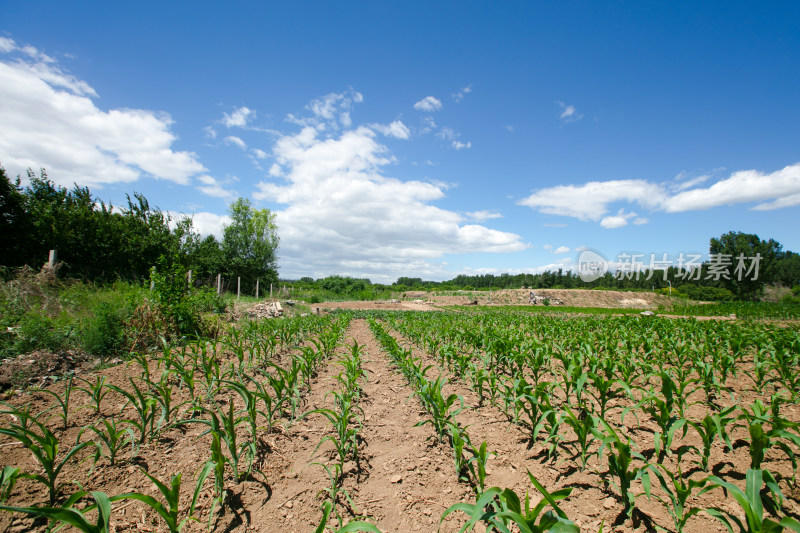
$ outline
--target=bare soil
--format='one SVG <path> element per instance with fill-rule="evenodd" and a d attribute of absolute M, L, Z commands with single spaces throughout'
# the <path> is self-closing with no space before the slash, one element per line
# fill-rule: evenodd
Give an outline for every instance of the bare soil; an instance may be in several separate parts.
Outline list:
<path fill-rule="evenodd" d="M 436 531 L 443 511 L 459 501 L 474 501 L 470 487 L 457 479 L 449 446 L 435 441 L 431 425 L 417 425 L 427 418 L 420 404 L 362 320 L 352 320 L 341 354 L 354 342 L 364 346 L 364 368 L 367 374 L 360 403 L 363 413 L 361 469 L 348 462 L 344 486 L 353 504 L 338 508 L 346 520 L 365 517 L 385 532 Z M 501 409 L 479 401 L 475 393 L 454 375 L 445 390 L 463 396 L 466 408 L 457 416 L 475 445 L 485 441 L 493 455 L 489 462 L 487 486 L 509 487 L 521 495 L 529 491 L 533 502 L 540 500 L 527 477 L 528 470 L 550 491 L 569 485 L 575 489 L 561 507 L 585 531 L 635 531 L 650 531 L 657 525 L 672 531 L 671 521 L 663 504 L 640 497 L 635 521 L 624 519 L 616 490 L 608 485 L 606 461 L 592 458 L 584 471 L 577 457 L 563 451 L 550 459 L 542 445 L 532 444 L 524 429 L 512 423 Z M 322 491 L 330 484 L 321 463 L 329 462 L 333 449 L 328 442 L 317 448 L 322 437 L 332 433 L 329 422 L 317 413 L 291 423 L 284 418 L 273 433 L 261 436 L 257 465 L 264 474 L 230 486 L 229 507 L 210 521 L 215 531 L 314 531 L 321 517 Z M 80 481 L 84 490 L 100 490 L 112 495 L 135 490 L 161 497 L 142 469 L 164 482 L 179 471 L 183 475 L 182 506 L 190 500 L 194 478 L 208 457 L 210 436 L 203 434 L 205 426 L 190 424 L 167 429 L 157 441 L 145 444 L 135 456 L 127 447 L 113 466 L 103 457 L 94 468 L 86 449 L 62 471 L 63 482 Z M 50 419 L 47 425 L 62 439 L 62 453 L 77 440 L 82 428 L 127 409 L 126 416 L 133 416 L 120 395 L 109 393 L 96 413 L 84 392 L 74 391 L 66 430 L 57 416 Z M 112 520 L 115 531 L 165 531 L 164 525 L 153 511 L 138 502 L 115 503 Z M 303 398 L 302 412 L 334 405 L 329 392 L 336 389 L 340 366 L 332 359 L 321 369 Z M 730 478 L 748 469 L 748 449 L 740 443 L 728 454 L 718 444 L 711 455 L 714 472 Z M 1 435 L 2 465 L 16 465 L 29 472 L 40 471 L 30 452 L 11 439 Z M 41 484 L 20 480 L 7 504 L 17 506 L 46 505 L 47 498 Z M 136 365 L 122 364 L 83 375 L 90 380 L 103 375 L 109 382 L 128 389 L 128 379 L 141 373 Z M 46 524 L 17 514 L 1 513 L 0 531 L 45 531 Z M 15 394 L 8 403 L 38 411 L 54 405 L 50 396 L 33 391 Z M 715 490 L 689 503 L 705 508 L 715 506 L 740 514 L 732 499 Z M 199 523 L 188 523 L 188 531 L 206 531 L 211 503 L 210 479 L 201 493 L 198 509 Z M 653 424 L 643 420 L 641 426 L 632 431 L 636 447 L 652 457 Z M 741 401 L 753 400 L 752 381 L 743 370 L 738 380 L 727 384 Z M 701 513 L 690 520 L 688 531 L 724 532 L 720 523 Z M 791 467 L 784 456 L 770 452 L 764 467 L 791 477 Z M 441 525 L 441 532 L 457 531 L 466 520 L 464 513 L 454 513 Z M 800 514 L 799 493 L 786 491 L 785 513 Z M 784 416 L 800 423 L 800 407 L 787 404 Z M 611 406 L 614 419 L 629 405 L 619 401 Z M 219 394 L 220 405 L 232 400 L 240 408 L 237 396 Z M 692 418 L 702 417 L 705 407 L 700 402 L 693 407 Z M 47 387 L 61 395 L 65 384 L 60 382 Z M 734 440 L 747 439 L 746 428 L 734 433 Z M 564 439 L 569 443 L 575 436 L 565 429 Z M 690 431 L 685 443 L 697 445 Z M 421 356 L 433 364 L 433 359 L 416 347 Z M 667 458 L 667 467 L 675 468 L 674 458 Z M 5 413 L 0 424 L 12 422 Z M 277 362 L 289 361 L 287 352 Z M 70 493 L 78 487 L 68 486 L 64 493 Z M 150 372 L 160 372 L 151 362 Z"/>

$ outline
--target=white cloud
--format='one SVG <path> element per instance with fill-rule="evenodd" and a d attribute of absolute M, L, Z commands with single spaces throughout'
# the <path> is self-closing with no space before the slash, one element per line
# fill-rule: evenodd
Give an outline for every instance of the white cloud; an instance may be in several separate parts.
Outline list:
<path fill-rule="evenodd" d="M 220 122 L 228 128 L 237 127 L 243 128 L 247 126 L 248 121 L 255 117 L 255 112 L 247 107 L 243 106 L 234 110 L 231 114 L 223 113 L 223 118 Z"/>
<path fill-rule="evenodd" d="M 480 211 L 469 212 L 465 213 L 469 218 L 477 222 L 482 222 L 491 219 L 502 218 L 502 214 L 488 211 L 486 210 L 478 210 Z"/>
<path fill-rule="evenodd" d="M 401 120 L 397 120 L 387 125 L 375 124 L 369 125 L 372 129 L 386 136 L 394 137 L 400 139 L 409 139 L 411 134 L 409 129 Z"/>
<path fill-rule="evenodd" d="M 562 121 L 567 122 L 573 122 L 581 120 L 584 116 L 572 105 L 568 105 L 560 101 L 556 103 L 560 106 L 562 112 L 559 117 Z"/>
<path fill-rule="evenodd" d="M 215 129 L 210 126 L 207 126 L 203 128 L 203 130 L 207 138 L 214 139 L 218 138 L 217 137 L 217 133 Z"/>
<path fill-rule="evenodd" d="M 284 178 L 259 183 L 255 198 L 288 205 L 276 213 L 281 236 L 281 273 L 287 276 L 343 274 L 363 276 L 391 281 L 401 275 L 444 276 L 440 261 L 444 254 L 484 252 L 512 252 L 527 248 L 518 235 L 464 222 L 462 215 L 430 204 L 444 196 L 443 186 L 414 180 L 403 181 L 385 175 L 384 168 L 395 160 L 385 146 L 379 143 L 372 128 L 360 126 L 326 138 L 315 125 L 323 116 L 302 120 L 306 125 L 297 133 L 283 136 L 276 141 L 272 155 L 283 170 Z"/>
<path fill-rule="evenodd" d="M 679 212 L 691 210 L 701 210 L 719 206 L 758 201 L 775 200 L 757 205 L 753 208 L 757 210 L 773 209 L 800 204 L 800 201 L 787 201 L 789 196 L 800 195 L 800 162 L 768 174 L 755 170 L 735 171 L 729 178 L 719 181 L 707 188 L 699 188 L 683 191 L 669 198 L 664 205 L 666 212 Z"/>
<path fill-rule="evenodd" d="M 229 136 L 224 139 L 225 144 L 236 146 L 243 150 L 247 149 L 246 143 L 240 138 L 236 136 Z"/>
<path fill-rule="evenodd" d="M 664 194 L 663 190 L 659 185 L 651 184 L 644 180 L 612 180 L 604 182 L 590 182 L 583 185 L 565 185 L 539 190 L 517 203 L 536 209 L 543 213 L 574 217 L 584 221 L 591 220 L 597 221 L 608 213 L 610 204 L 620 201 L 636 202 L 646 206 L 656 207 Z"/>
<path fill-rule="evenodd" d="M 545 244 L 544 246 L 543 244 L 543 249 L 548 250 L 550 250 L 554 247 L 550 244 Z"/>
<path fill-rule="evenodd" d="M 269 156 L 268 155 L 267 153 L 260 149 L 253 149 L 253 155 L 258 159 L 265 159 Z"/>
<path fill-rule="evenodd" d="M 467 149 L 471 148 L 471 142 L 463 143 L 458 140 L 460 134 L 455 132 L 452 128 L 447 127 L 443 127 L 436 135 L 437 137 L 451 142 L 451 146 L 456 150 Z"/>
<path fill-rule="evenodd" d="M 195 178 L 202 184 L 196 188 L 208 196 L 224 199 L 231 200 L 239 196 L 235 190 L 225 188 L 223 183 L 208 175 L 202 175 Z"/>
<path fill-rule="evenodd" d="M 616 215 L 607 216 L 602 218 L 600 222 L 601 227 L 608 229 L 611 229 L 623 227 L 627 225 L 629 219 L 637 217 L 636 213 L 627 213 L 621 208 Z"/>
<path fill-rule="evenodd" d="M 5 37 L 0 51 L 11 55 L 0 62 L 0 122 L 3 126 L 3 134 L 0 138 L 0 160 L 10 175 L 24 174 L 25 169 L 46 167 L 55 180 L 67 185 L 77 182 L 81 185 L 99 186 L 106 183 L 137 181 L 144 174 L 186 185 L 192 176 L 205 171 L 195 153 L 171 149 L 177 137 L 170 131 L 172 121 L 168 114 L 138 109 L 119 109 L 101 110 L 92 100 L 97 94 L 87 83 L 62 70 L 54 60 L 29 46 L 20 47 Z"/>
<path fill-rule="evenodd" d="M 226 215 L 220 215 L 208 212 L 196 212 L 190 215 L 178 214 L 178 216 L 186 216 L 192 219 L 194 229 L 203 236 L 213 235 L 218 240 L 222 240 L 223 231 L 223 227 L 230 224 L 232 221 L 230 217 Z M 175 218 L 175 214 L 169 214 Z"/>
<path fill-rule="evenodd" d="M 562 245 L 551 252 L 554 254 L 557 255 L 565 254 L 570 252 L 570 248 Z"/>
<path fill-rule="evenodd" d="M 603 228 L 618 228 L 627 225 L 629 220 L 633 219 L 633 224 L 640 225 L 648 223 L 648 219 L 622 208 L 615 214 L 609 215 L 612 204 L 623 202 L 636 204 L 648 210 L 672 213 L 708 209 L 721 206 L 754 203 L 753 210 L 772 210 L 800 205 L 800 163 L 769 173 L 753 170 L 737 171 L 707 187 L 692 187 L 709 180 L 707 176 L 691 179 L 689 184 L 674 181 L 666 184 L 651 183 L 645 180 L 614 180 L 603 182 L 589 182 L 582 185 L 564 185 L 539 190 L 518 202 L 544 213 L 571 217 L 586 221 L 599 221 Z"/>
<path fill-rule="evenodd" d="M 472 84 L 470 84 L 452 95 L 453 99 L 458 103 L 462 101 L 466 94 L 469 94 L 472 90 Z"/>
<path fill-rule="evenodd" d="M 439 110 L 443 107 L 441 101 L 436 98 L 432 96 L 428 96 L 414 104 L 414 108 L 417 110 L 430 112 Z"/>

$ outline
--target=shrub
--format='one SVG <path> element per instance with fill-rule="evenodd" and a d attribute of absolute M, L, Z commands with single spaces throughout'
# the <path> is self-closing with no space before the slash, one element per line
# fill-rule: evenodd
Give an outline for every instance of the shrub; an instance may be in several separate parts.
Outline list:
<path fill-rule="evenodd" d="M 106 357 L 116 354 L 124 348 L 126 335 L 124 322 L 128 315 L 123 308 L 116 307 L 108 302 L 103 302 L 94 309 L 94 316 L 90 318 L 82 333 L 82 340 L 83 348 L 89 353 Z"/>
<path fill-rule="evenodd" d="M 682 293 L 686 294 L 690 298 L 695 300 L 712 301 L 728 301 L 733 300 L 734 296 L 732 292 L 726 289 L 722 288 L 711 287 L 691 285 L 683 285 L 677 288 Z"/>

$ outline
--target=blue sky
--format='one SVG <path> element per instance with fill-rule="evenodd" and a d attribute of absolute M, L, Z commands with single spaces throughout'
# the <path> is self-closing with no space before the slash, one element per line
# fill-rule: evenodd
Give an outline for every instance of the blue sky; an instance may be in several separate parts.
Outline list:
<path fill-rule="evenodd" d="M 776 239 L 788 249 L 800 251 L 800 31 L 800 2 L 339 2 L 199 2 L 75 3 L 34 1 L 3 3 L 0 41 L 0 162 L 12 176 L 43 166 L 56 183 L 87 185 L 101 200 L 124 206 L 125 193 L 140 192 L 165 212 L 191 214 L 199 231 L 220 234 L 229 201 L 241 196 L 276 213 L 282 241 L 279 266 L 282 277 L 348 275 L 392 282 L 400 275 L 445 280 L 462 273 L 534 272 L 572 264 L 582 246 L 596 249 L 612 260 L 621 252 L 659 253 L 707 252 L 709 239 L 734 229 Z"/>

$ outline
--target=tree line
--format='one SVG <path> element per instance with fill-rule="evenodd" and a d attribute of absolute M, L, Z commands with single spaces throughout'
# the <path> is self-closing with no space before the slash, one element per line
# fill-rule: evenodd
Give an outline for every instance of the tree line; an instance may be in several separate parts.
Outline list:
<path fill-rule="evenodd" d="M 237 278 L 241 277 L 243 291 L 252 292 L 258 279 L 263 286 L 278 281 L 277 250 L 279 242 L 274 214 L 266 209 L 255 209 L 248 200 L 240 198 L 228 206 L 232 222 L 224 228 L 222 241 L 211 235 L 203 237 L 193 227 L 191 217 L 174 218 L 152 205 L 139 192 L 127 197 L 127 205 L 118 208 L 94 198 L 87 187 L 75 186 L 69 189 L 54 184 L 43 169 L 39 175 L 28 169 L 26 186 L 22 186 L 20 176 L 12 181 L 0 166 L 0 263 L 6 271 L 23 266 L 38 268 L 47 262 L 49 250 L 57 250 L 62 275 L 97 282 L 124 280 L 140 282 L 150 278 L 151 268 L 172 269 L 175 265 L 192 272 L 193 281 L 199 284 L 213 284 L 219 273 L 235 291 Z"/>

